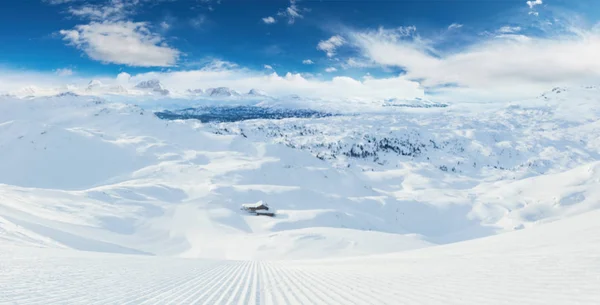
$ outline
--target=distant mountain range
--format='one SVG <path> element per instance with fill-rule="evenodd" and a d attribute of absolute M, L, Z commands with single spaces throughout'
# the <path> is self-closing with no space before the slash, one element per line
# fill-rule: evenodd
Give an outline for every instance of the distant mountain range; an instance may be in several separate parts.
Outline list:
<path fill-rule="evenodd" d="M 201 88 L 191 88 L 181 91 L 175 91 L 168 88 L 157 79 L 152 79 L 141 81 L 134 85 L 116 84 L 106 84 L 96 79 L 83 86 L 71 85 L 53 88 L 44 88 L 33 86 L 25 87 L 15 91 L 9 92 L 5 95 L 23 98 L 54 96 L 68 92 L 74 94 L 84 96 L 118 96 L 157 99 L 173 99 L 215 101 L 267 103 L 271 105 L 290 104 L 297 106 L 301 104 L 318 104 L 322 106 L 330 106 L 330 101 L 304 97 L 296 95 L 280 96 L 272 96 L 268 93 L 259 89 L 252 89 L 244 93 L 229 87 Z M 449 105 L 418 98 L 414 99 L 400 99 L 392 97 L 387 99 L 368 101 L 371 106 L 382 107 L 427 108 L 435 108 L 445 107 Z M 343 109 L 347 109 L 350 103 L 344 103 Z"/>

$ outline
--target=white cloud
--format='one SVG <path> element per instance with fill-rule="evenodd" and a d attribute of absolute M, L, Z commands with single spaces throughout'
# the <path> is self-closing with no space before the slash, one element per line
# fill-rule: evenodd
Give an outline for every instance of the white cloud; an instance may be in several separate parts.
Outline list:
<path fill-rule="evenodd" d="M 325 72 L 329 73 L 336 72 L 337 70 L 337 68 L 333 67 L 329 67 L 325 69 Z"/>
<path fill-rule="evenodd" d="M 164 21 L 160 23 L 160 27 L 164 30 L 168 30 L 171 26 L 170 24 L 165 21 Z"/>
<path fill-rule="evenodd" d="M 310 59 L 306 59 L 301 62 L 306 65 L 311 65 L 315 63 Z"/>
<path fill-rule="evenodd" d="M 296 20 L 296 19 L 300 19 L 304 17 L 301 13 L 301 11 L 307 11 L 304 9 L 300 9 L 296 3 L 296 0 L 290 0 L 290 5 L 284 10 L 279 12 L 277 15 L 288 19 L 288 24 L 294 24 Z"/>
<path fill-rule="evenodd" d="M 103 4 L 91 4 L 87 3 L 77 7 L 70 7 L 68 10 L 71 15 L 78 17 L 88 19 L 94 21 L 115 21 L 122 20 L 135 13 L 135 8 L 140 2 L 140 0 L 110 0 Z"/>
<path fill-rule="evenodd" d="M 526 2 L 530 9 L 533 9 L 535 6 L 543 4 L 543 1 L 541 0 L 531 0 Z"/>
<path fill-rule="evenodd" d="M 336 49 L 341 46 L 344 45 L 345 41 L 344 38 L 338 35 L 336 35 L 329 38 L 330 39 L 320 41 L 317 46 L 317 49 L 323 51 L 327 54 L 328 57 L 333 57 L 335 54 Z"/>
<path fill-rule="evenodd" d="M 448 25 L 448 30 L 454 30 L 462 28 L 463 26 L 462 24 L 455 23 L 451 24 L 449 27 Z"/>
<path fill-rule="evenodd" d="M 499 33 L 505 34 L 516 33 L 521 31 L 521 27 L 517 26 L 504 26 L 499 29 L 498 30 Z"/>
<path fill-rule="evenodd" d="M 534 37 L 522 35 L 502 35 L 483 39 L 460 50 L 449 52 L 435 48 L 433 43 L 423 40 L 417 36 L 409 37 L 393 34 L 393 30 L 380 29 L 376 31 L 366 31 L 352 32 L 348 36 L 352 44 L 359 48 L 364 58 L 380 65 L 398 67 L 406 71 L 406 78 L 417 79 L 425 86 L 434 89 L 438 86 L 455 85 L 462 87 L 463 92 L 478 90 L 501 96 L 509 91 L 527 96 L 535 95 L 556 85 L 578 84 L 593 79 L 600 80 L 600 58 L 596 54 L 600 47 L 600 30 L 578 30 L 571 33 L 552 37 Z"/>
<path fill-rule="evenodd" d="M 4 70 L 0 68 L 0 92 L 13 91 L 23 87 L 33 85 L 43 88 L 65 88 L 64 83 L 73 84 L 85 89 L 90 79 L 96 79 L 107 85 L 118 84 L 130 89 L 142 80 L 157 79 L 172 92 L 183 92 L 191 88 L 198 88 L 198 84 L 202 84 L 202 88 L 219 87 L 228 87 L 242 92 L 246 92 L 254 88 L 262 90 L 274 96 L 287 96 L 293 94 L 305 97 L 332 100 L 364 100 L 371 101 L 392 98 L 412 98 L 425 96 L 423 90 L 417 82 L 407 80 L 404 76 L 356 79 L 350 77 L 340 76 L 329 79 L 321 79 L 305 74 L 288 73 L 280 75 L 275 72 L 265 74 L 264 70 L 257 71 L 239 67 L 232 63 L 221 61 L 214 61 L 200 69 L 184 71 L 158 72 L 151 72 L 132 75 L 122 72 L 117 77 L 97 76 L 86 79 L 74 76 L 58 79 L 54 73 L 42 73 Z M 45 90 L 54 94 L 61 92 L 56 90 Z"/>
<path fill-rule="evenodd" d="M 535 6 L 543 4 L 543 1 L 541 0 L 531 0 L 526 2 L 530 9 L 529 14 L 532 15 L 539 16 L 539 11 L 538 13 L 535 9 Z"/>
<path fill-rule="evenodd" d="M 116 80 L 117 84 L 123 85 L 129 83 L 131 79 L 132 76 L 128 73 L 124 72 L 122 72 L 118 74 Z"/>
<path fill-rule="evenodd" d="M 272 24 L 276 23 L 276 21 L 274 17 L 270 16 L 267 17 L 263 18 L 262 17 L 262 21 L 266 24 Z"/>
<path fill-rule="evenodd" d="M 110 63 L 144 67 L 155 67 L 174 66 L 181 53 L 177 50 L 168 46 L 164 41 L 162 37 L 150 31 L 147 27 L 146 23 L 140 22 L 117 21 L 119 22 L 107 22 L 99 23 L 95 22 L 85 25 L 79 25 L 71 30 L 61 30 L 60 33 L 65 41 L 86 53 L 92 59 L 106 63 Z"/>
<path fill-rule="evenodd" d="M 273 70 L 273 67 L 270 65 L 264 65 L 264 68 L 268 70 Z"/>
<path fill-rule="evenodd" d="M 72 69 L 68 68 L 58 68 L 60 69 L 56 69 L 55 72 L 58 76 L 71 76 L 75 73 L 74 72 Z"/>

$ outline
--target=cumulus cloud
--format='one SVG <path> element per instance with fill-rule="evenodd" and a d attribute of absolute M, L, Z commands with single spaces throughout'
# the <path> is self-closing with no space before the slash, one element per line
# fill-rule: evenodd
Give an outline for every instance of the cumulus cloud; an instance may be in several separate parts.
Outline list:
<path fill-rule="evenodd" d="M 543 1 L 541 0 L 531 0 L 526 2 L 530 9 L 533 9 L 535 6 L 543 4 Z"/>
<path fill-rule="evenodd" d="M 88 24 L 80 24 L 71 29 L 64 29 L 58 32 L 68 44 L 82 50 L 89 58 L 105 63 L 109 63 L 143 67 L 159 67 L 174 66 L 182 53 L 178 50 L 167 45 L 163 37 L 151 31 L 147 22 L 135 22 L 129 21 L 137 12 L 139 6 L 144 3 L 163 1 L 168 0 L 110 0 L 90 2 L 79 1 L 49 0 L 54 4 L 61 4 L 73 2 L 80 5 L 69 5 L 68 12 L 75 17 L 87 20 Z M 164 32 L 171 27 L 167 22 L 163 22 L 158 25 Z M 195 18 L 193 25 L 202 23 Z"/>
<path fill-rule="evenodd" d="M 262 17 L 262 21 L 266 24 L 272 24 L 276 23 L 276 21 L 274 17 L 270 16 L 267 17 L 263 18 Z"/>
<path fill-rule="evenodd" d="M 336 72 L 337 70 L 337 68 L 333 67 L 329 67 L 325 69 L 325 72 L 329 73 Z"/>
<path fill-rule="evenodd" d="M 106 63 L 111 63 L 143 67 L 163 67 L 175 65 L 180 55 L 179 51 L 170 47 L 166 44 L 161 36 L 153 33 L 149 30 L 146 23 L 142 22 L 116 21 L 118 22 L 103 22 L 105 23 L 94 22 L 84 25 L 79 25 L 71 30 L 61 30 L 60 33 L 69 44 L 81 50 L 85 53 L 92 59 Z"/>
<path fill-rule="evenodd" d="M 416 35 L 406 36 L 407 32 L 380 28 L 375 31 L 362 31 L 352 32 L 348 36 L 352 44 L 360 49 L 364 58 L 381 66 L 398 67 L 404 70 L 407 78 L 418 80 L 426 87 L 432 89 L 443 87 L 461 87 L 466 92 L 476 90 L 484 90 L 492 94 L 501 95 L 511 90 L 517 90 L 524 94 L 539 94 L 540 90 L 546 90 L 551 86 L 567 84 L 579 84 L 591 79 L 600 79 L 600 58 L 596 54 L 600 47 L 600 33 L 598 29 L 583 30 L 579 29 L 567 34 L 548 37 L 540 37 L 521 35 L 501 35 L 485 38 L 463 48 L 449 52 L 435 48 L 435 44 Z M 507 27 L 506 31 L 516 31 Z"/>
<path fill-rule="evenodd" d="M 310 59 L 306 59 L 301 62 L 306 65 L 311 65 L 315 63 Z"/>
<path fill-rule="evenodd" d="M 273 70 L 273 67 L 270 65 L 266 65 L 265 63 L 264 68 L 264 69 L 269 70 Z"/>
<path fill-rule="evenodd" d="M 296 0 L 290 0 L 290 3 L 288 7 L 284 10 L 279 12 L 277 15 L 283 18 L 287 18 L 288 22 L 288 24 L 294 24 L 296 20 L 296 19 L 300 19 L 304 17 L 301 13 L 302 11 L 306 11 L 306 9 L 302 9 L 297 5 Z"/>
<path fill-rule="evenodd" d="M 338 35 L 336 35 L 329 38 L 330 39 L 320 41 L 317 46 L 317 49 L 323 51 L 327 54 L 328 57 L 332 57 L 336 54 L 335 52 L 337 48 L 345 44 L 345 40 L 342 36 Z"/>

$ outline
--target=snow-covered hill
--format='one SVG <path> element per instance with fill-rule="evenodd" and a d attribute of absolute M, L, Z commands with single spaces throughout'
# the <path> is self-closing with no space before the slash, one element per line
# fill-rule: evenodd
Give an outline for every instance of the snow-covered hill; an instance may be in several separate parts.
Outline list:
<path fill-rule="evenodd" d="M 456 105 L 440 108 L 396 108 L 350 115 L 202 124 L 196 120 L 163 120 L 143 108 L 93 97 L 68 94 L 45 98 L 19 99 L 4 96 L 0 104 L 0 215 L 7 240 L 19 240 L 14 236 L 30 236 L 25 240 L 85 250 L 221 258 L 299 258 L 388 252 L 468 239 L 519 229 L 597 209 L 600 196 L 600 139 L 598 88 L 554 90 L 535 100 L 505 105 Z M 275 219 L 243 214 L 239 206 L 261 200 L 267 201 L 277 210 Z M 208 106 L 209 115 L 240 115 L 239 107 L 224 113 Z M 198 107 L 189 116 L 198 115 Z"/>
<path fill-rule="evenodd" d="M 0 103 L 0 184 L 0 216 L 12 235 L 43 236 L 63 246 L 82 250 L 188 256 L 192 257 L 271 258 L 317 257 L 323 255 L 347 255 L 395 251 L 429 245 L 421 237 L 403 228 L 399 222 L 389 223 L 380 216 L 388 200 L 352 172 L 341 172 L 306 153 L 276 144 L 255 143 L 238 136 L 215 135 L 195 121 L 164 121 L 137 106 L 107 102 L 96 98 L 71 95 L 25 100 L 5 98 Z M 276 209 L 276 218 L 255 217 L 239 211 L 240 205 L 265 200 Z M 388 244 L 382 243 L 383 239 L 396 241 Z M 15 233 L 15 225 L 23 230 Z"/>
<path fill-rule="evenodd" d="M 0 269 L 0 283 L 14 283 L 0 286 L 0 303 L 127 302 L 174 303 L 351 304 L 424 302 L 430 304 L 532 303 L 597 304 L 598 266 L 597 210 L 600 206 L 600 92 L 599 88 L 557 88 L 535 99 L 507 104 L 457 104 L 444 107 L 410 107 L 373 104 L 345 112 L 329 112 L 325 109 L 344 109 L 343 105 L 307 104 L 302 98 L 234 103 L 226 96 L 218 107 L 219 100 L 195 101 L 186 109 L 184 99 L 130 99 L 141 102 L 138 107 L 115 96 L 102 98 L 69 91 L 48 97 L 0 97 Z M 276 217 L 259 216 L 240 210 L 242 204 L 267 201 Z M 134 90 L 154 90 L 162 86 L 149 83 Z M 103 88 L 102 82 L 92 82 L 90 88 Z M 114 277 L 136 279 L 126 283 Z M 295 102 L 307 108 L 292 108 Z M 459 242 L 485 236 L 482 240 Z"/>
<path fill-rule="evenodd" d="M 129 304 L 436 304 L 490 304 L 554 304 L 558 305 L 573 304 L 594 305 L 600 303 L 600 221 L 600 213 L 595 211 L 580 216 L 535 228 L 467 242 L 400 253 L 348 259 L 302 261 L 244 261 L 204 260 L 107 254 L 27 247 L 12 247 L 0 243 L 0 283 L 0 303 L 37 304 L 104 304 L 108 303 Z"/>

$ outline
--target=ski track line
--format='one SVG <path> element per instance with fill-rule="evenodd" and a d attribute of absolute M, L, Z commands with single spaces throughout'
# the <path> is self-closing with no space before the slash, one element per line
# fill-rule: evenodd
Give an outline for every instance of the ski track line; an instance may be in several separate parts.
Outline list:
<path fill-rule="evenodd" d="M 315 284 L 314 282 L 307 280 L 308 278 L 304 272 L 301 272 L 301 269 L 297 269 L 293 274 L 297 282 L 307 283 L 307 288 L 312 288 L 307 291 L 302 292 L 308 297 L 309 293 L 320 301 L 315 304 L 342 304 L 335 301 L 330 294 L 333 291 L 323 291 L 323 287 Z"/>
<path fill-rule="evenodd" d="M 232 296 L 227 300 L 226 304 L 247 304 L 250 302 L 248 293 L 250 288 L 252 284 L 252 278 L 251 276 L 254 270 L 254 265 L 255 265 L 253 261 L 246 262 L 246 267 L 238 282 L 238 284 Z"/>
<path fill-rule="evenodd" d="M 223 264 L 222 268 L 219 268 L 218 272 L 214 273 L 211 277 L 207 276 L 202 278 L 204 279 L 198 283 L 204 285 L 201 287 L 193 287 L 187 291 L 185 295 L 181 296 L 177 302 L 177 304 L 190 304 L 194 303 L 191 300 L 198 297 L 198 295 L 202 296 L 207 293 L 207 290 L 214 286 L 218 281 L 222 279 L 236 267 L 234 263 L 228 262 L 227 264 Z"/>
<path fill-rule="evenodd" d="M 263 291 L 269 291 L 270 298 L 266 298 L 266 304 L 291 304 L 289 300 L 285 294 L 279 288 L 281 284 L 277 281 L 277 277 L 275 275 L 272 270 L 270 263 L 262 263 L 263 268 L 265 276 L 268 280 L 268 284 L 263 286 Z M 269 303 L 268 301 L 272 301 Z"/>
<path fill-rule="evenodd" d="M 423 281 L 411 276 L 407 277 L 399 270 L 400 274 L 395 276 L 384 275 L 374 278 L 370 274 L 346 272 L 338 274 L 351 281 L 357 283 L 356 290 L 365 295 L 383 297 L 384 299 L 393 301 L 392 304 L 398 302 L 414 304 L 434 304 L 429 301 L 424 301 L 431 296 L 424 292 L 422 287 L 433 287 L 433 282 L 425 280 Z M 443 304 L 447 304 L 450 299 L 442 298 Z M 439 293 L 439 289 L 435 289 L 435 294 Z M 389 303 L 390 301 L 385 302 Z"/>
<path fill-rule="evenodd" d="M 150 298 L 138 304 L 166 304 L 167 301 L 172 302 L 175 296 L 183 297 L 189 291 L 196 290 L 203 286 L 204 283 L 208 282 L 213 274 L 217 274 L 228 265 L 219 263 L 207 269 L 191 270 L 186 274 L 186 278 L 175 285 L 171 285 L 168 289 L 163 289 Z"/>
<path fill-rule="evenodd" d="M 229 279 L 241 269 L 241 264 L 238 262 L 232 262 L 229 268 L 223 270 L 217 277 L 213 279 L 212 284 L 205 289 L 199 290 L 191 295 L 188 299 L 181 302 L 184 304 L 195 304 L 206 303 L 216 296 L 217 293 L 227 284 Z M 191 298 L 193 301 L 188 302 Z"/>
<path fill-rule="evenodd" d="M 203 303 L 201 304 L 222 304 L 217 301 L 212 300 L 219 296 L 223 297 L 224 295 L 228 295 L 237 278 L 239 277 L 242 272 L 244 268 L 244 263 L 240 262 L 236 262 L 236 268 L 228 274 L 220 281 L 220 285 L 214 287 L 210 290 L 210 294 L 206 294 L 206 299 L 202 299 Z M 199 303 L 199 299 L 198 301 L 194 302 L 195 304 Z"/>
<path fill-rule="evenodd" d="M 319 276 L 327 282 L 325 283 L 337 283 L 337 289 L 344 291 L 350 291 L 352 295 L 366 303 L 361 303 L 365 305 L 373 301 L 371 300 L 366 300 L 361 297 L 363 295 L 369 295 L 371 299 L 376 299 L 378 304 L 388 304 L 390 299 L 391 300 L 397 299 L 398 296 L 396 292 L 398 286 L 393 285 L 391 281 L 386 282 L 384 276 L 380 276 L 376 281 L 365 282 L 369 277 L 359 273 L 353 272 L 347 272 L 341 273 L 329 270 L 325 272 Z M 383 289 L 384 283 L 385 283 L 388 289 Z M 403 287 L 412 287 L 412 284 Z M 384 299 L 380 297 L 384 295 Z"/>
<path fill-rule="evenodd" d="M 241 269 L 236 272 L 235 278 L 232 278 L 228 286 L 224 290 L 219 293 L 220 296 L 214 304 L 232 304 L 233 301 L 237 296 L 243 285 L 243 280 L 248 272 L 251 266 L 251 262 L 247 261 L 245 262 L 240 262 Z"/>
<path fill-rule="evenodd" d="M 270 278 L 266 274 L 264 263 L 260 262 L 259 265 L 259 275 L 258 277 L 260 281 L 257 286 L 258 292 L 258 297 L 261 301 L 257 304 L 273 304 L 274 295 L 273 295 L 271 290 L 267 289 L 270 284 Z"/>
<path fill-rule="evenodd" d="M 251 288 L 251 292 L 254 296 L 255 304 L 261 304 L 261 290 L 260 292 L 262 280 L 262 275 L 260 271 L 260 263 L 255 261 L 254 266 L 253 284 Z"/>
<path fill-rule="evenodd" d="M 195 281 L 191 280 L 187 282 L 185 286 L 181 288 L 181 293 L 174 297 L 164 304 L 166 305 L 173 304 L 181 304 L 182 300 L 187 298 L 195 293 L 204 286 L 212 280 L 214 275 L 219 275 L 224 267 L 230 267 L 226 264 L 220 264 L 216 267 L 207 272 L 202 273 L 201 276 L 197 276 Z"/>
<path fill-rule="evenodd" d="M 289 282 L 297 283 L 295 287 L 298 287 L 298 292 L 297 297 L 304 300 L 301 304 L 314 304 L 315 302 L 309 296 L 310 293 L 312 293 L 311 287 L 308 286 L 305 281 L 300 280 L 297 276 L 296 272 L 284 266 L 281 270 L 287 269 L 289 271 L 279 271 L 286 274 L 284 275 L 287 276 Z M 313 293 L 313 294 L 320 302 L 324 302 L 324 300 Z"/>
<path fill-rule="evenodd" d="M 149 287 L 144 285 L 147 283 L 152 283 L 155 276 L 154 273 L 149 274 L 141 273 L 143 279 L 135 284 L 126 284 L 121 281 L 118 286 L 119 292 L 107 299 L 99 299 L 89 304 L 96 304 L 117 303 L 115 302 L 124 303 L 131 302 L 135 295 L 142 295 L 149 298 L 149 294 L 159 292 L 158 288 L 171 287 L 185 280 L 187 275 L 186 273 L 181 274 L 181 275 L 176 272 L 170 272 L 169 276 L 164 277 L 164 273 L 162 274 L 163 278 L 159 281 L 154 283 Z M 127 277 L 131 277 L 136 274 L 128 274 Z M 206 266 L 205 268 L 210 268 L 210 266 Z"/>
<path fill-rule="evenodd" d="M 184 272 L 178 276 L 173 276 L 173 278 L 165 278 L 161 281 L 152 285 L 152 286 L 141 289 L 134 289 L 132 292 L 131 290 L 125 295 L 122 298 L 119 302 L 121 304 L 139 304 L 146 301 L 150 300 L 156 296 L 169 291 L 173 290 L 181 284 L 189 281 L 190 273 L 189 269 Z M 146 283 L 141 282 L 138 284 L 142 286 Z"/>
<path fill-rule="evenodd" d="M 113 276 L 109 275 L 104 278 L 100 275 L 92 280 L 88 279 L 85 281 L 76 281 L 77 277 L 72 276 L 68 277 L 75 282 L 70 285 L 63 283 L 60 285 L 75 287 L 75 292 L 80 288 L 79 292 L 86 291 L 86 293 L 77 298 L 71 293 L 65 295 L 67 301 L 73 303 L 79 300 L 85 299 L 88 304 L 92 301 L 100 299 L 106 295 L 105 291 L 110 290 L 111 294 L 118 297 L 123 293 L 124 288 L 128 287 L 129 283 L 124 283 L 115 287 L 115 282 L 120 282 L 127 276 L 122 276 L 119 278 L 114 278 Z M 52 303 L 58 303 L 56 299 L 46 299 L 45 304 Z M 81 289 L 86 283 L 90 285 L 85 288 Z M 50 288 L 49 291 L 54 290 Z M 102 301 L 106 302 L 107 300 Z"/>
<path fill-rule="evenodd" d="M 334 274 L 329 271 L 325 272 L 322 272 L 326 275 L 319 275 L 328 283 L 336 283 L 337 289 L 343 291 L 342 295 L 346 294 L 352 297 L 352 299 L 347 299 L 347 303 L 358 304 L 368 304 L 372 302 L 372 300 L 368 300 L 364 298 L 364 294 L 360 293 L 357 291 L 360 286 L 358 281 L 350 281 L 346 275 L 336 274 L 339 276 L 331 276 Z M 353 283 L 351 285 L 347 284 L 347 282 Z"/>
<path fill-rule="evenodd" d="M 299 278 L 298 282 L 303 282 L 310 283 L 314 287 L 312 291 L 316 290 L 321 292 L 330 299 L 335 302 L 327 302 L 327 304 L 356 304 L 355 301 L 345 296 L 349 292 L 341 289 L 340 282 L 343 278 L 330 279 L 323 276 L 322 273 L 326 273 L 330 271 L 323 272 L 323 269 L 327 267 L 324 266 L 314 270 L 309 270 L 305 268 L 298 268 L 291 272 Z"/>
<path fill-rule="evenodd" d="M 84 281 L 77 280 L 85 273 L 81 272 L 73 273 L 71 268 L 67 268 L 67 270 L 61 265 L 57 265 L 57 273 L 64 274 L 68 274 L 68 278 L 71 283 L 65 283 L 63 279 L 59 281 L 45 278 L 44 276 L 38 275 L 33 282 L 24 283 L 30 287 L 34 287 L 46 285 L 50 285 L 50 289 L 46 289 L 51 293 L 37 293 L 34 297 L 30 293 L 24 294 L 22 298 L 13 298 L 11 302 L 18 302 L 21 304 L 34 304 L 39 303 L 43 304 L 56 303 L 61 300 L 77 300 L 85 298 L 85 295 L 77 296 L 76 292 L 80 292 L 80 287 L 76 287 Z M 97 278 L 93 279 L 93 282 L 101 282 L 99 283 L 109 282 L 106 278 L 101 275 L 97 275 Z M 65 286 L 70 287 L 69 289 L 64 289 Z M 23 288 L 26 291 L 31 289 Z M 91 280 L 86 279 L 86 283 Z"/>
<path fill-rule="evenodd" d="M 286 268 L 282 267 L 278 264 L 269 264 L 268 268 L 270 268 L 271 272 L 275 275 L 274 278 L 279 285 L 276 287 L 285 287 L 286 289 L 283 295 L 289 294 L 289 297 L 293 300 L 295 300 L 289 304 L 308 304 L 301 300 L 301 297 L 298 297 L 297 292 L 299 292 L 297 285 L 293 284 L 289 277 L 285 272 Z"/>
<path fill-rule="evenodd" d="M 195 280 L 190 281 L 185 290 L 180 295 L 172 297 L 174 298 L 168 301 L 173 304 L 189 304 L 192 302 L 190 300 L 199 294 L 206 291 L 213 281 L 218 280 L 221 275 L 228 273 L 233 267 L 234 269 L 236 264 L 226 263 L 223 264 L 212 272 L 208 274 L 196 275 Z"/>
<path fill-rule="evenodd" d="M 239 304 L 237 305 L 251 304 L 252 297 L 251 294 L 251 290 L 254 284 L 255 279 L 254 275 L 256 272 L 256 262 L 252 261 L 254 262 L 250 262 L 250 266 L 246 270 L 246 274 L 244 275 L 245 279 L 243 282 L 245 284 L 243 289 L 237 297 L 232 300 L 231 299 L 229 304 Z"/>
<path fill-rule="evenodd" d="M 289 273 L 289 269 L 284 266 L 278 268 L 276 273 L 281 275 L 282 282 L 286 284 L 293 298 L 297 300 L 297 304 L 313 304 L 307 297 L 305 293 L 302 293 L 302 289 L 307 289 L 305 286 L 301 288 L 298 281 L 294 281 L 292 277 L 291 277 Z"/>

